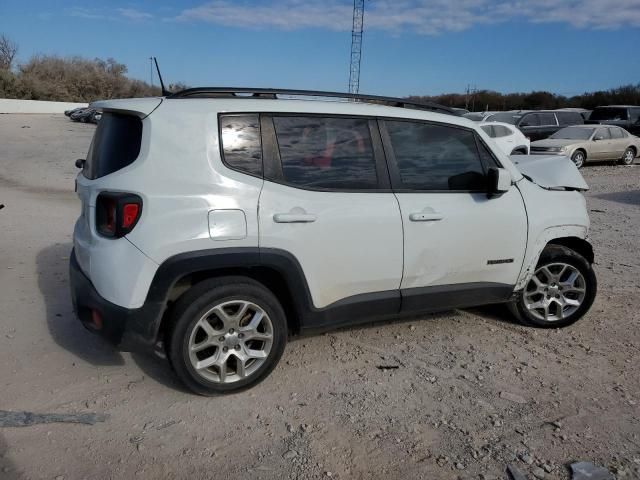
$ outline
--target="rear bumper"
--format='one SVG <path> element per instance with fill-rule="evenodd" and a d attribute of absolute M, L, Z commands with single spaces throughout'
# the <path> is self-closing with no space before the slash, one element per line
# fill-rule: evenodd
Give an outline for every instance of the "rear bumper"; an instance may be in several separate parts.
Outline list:
<path fill-rule="evenodd" d="M 120 350 L 125 351 L 149 351 L 154 348 L 157 335 L 157 327 L 163 308 L 163 302 L 146 302 L 142 307 L 135 309 L 130 309 L 119 306 L 104 299 L 96 290 L 89 279 L 81 269 L 76 258 L 75 251 L 72 251 L 70 258 L 70 270 L 69 274 L 71 294 L 74 311 L 79 320 L 89 331 L 101 335 Z"/>

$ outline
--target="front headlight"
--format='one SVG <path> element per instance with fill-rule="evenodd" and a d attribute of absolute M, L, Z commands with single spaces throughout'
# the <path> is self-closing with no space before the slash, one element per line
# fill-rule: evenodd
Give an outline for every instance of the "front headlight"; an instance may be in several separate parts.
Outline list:
<path fill-rule="evenodd" d="M 560 147 L 550 147 L 546 150 L 549 152 L 559 153 L 560 152 L 564 149 Z"/>

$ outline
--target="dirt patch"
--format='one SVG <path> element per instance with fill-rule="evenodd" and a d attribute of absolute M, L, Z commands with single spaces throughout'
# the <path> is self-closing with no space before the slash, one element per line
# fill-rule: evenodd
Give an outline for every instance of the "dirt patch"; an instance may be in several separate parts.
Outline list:
<path fill-rule="evenodd" d="M 142 355 L 120 354 L 82 328 L 72 315 L 68 289 L 67 265 L 73 225 L 80 206 L 57 191 L 73 190 L 74 160 L 86 154 L 93 127 L 71 123 L 61 116 L 0 115 L 0 161 L 4 182 L 0 183 L 2 239 L 0 243 L 0 409 L 54 414 L 93 412 L 109 415 L 107 422 L 90 425 L 52 424 L 0 429 L 0 478 L 189 478 L 402 478 L 451 479 L 505 478 L 507 465 L 513 464 L 529 477 L 542 471 L 547 479 L 569 479 L 569 464 L 582 459 L 608 467 L 621 478 L 640 478 L 640 378 L 636 372 L 640 355 L 640 262 L 638 254 L 640 166 L 586 166 L 582 172 L 592 188 L 587 194 L 600 290 L 591 312 L 577 324 L 559 331 L 530 329 L 512 323 L 503 307 L 454 311 L 293 339 L 273 375 L 254 389 L 232 396 L 203 398 L 188 394 L 178 385 L 166 362 Z"/>

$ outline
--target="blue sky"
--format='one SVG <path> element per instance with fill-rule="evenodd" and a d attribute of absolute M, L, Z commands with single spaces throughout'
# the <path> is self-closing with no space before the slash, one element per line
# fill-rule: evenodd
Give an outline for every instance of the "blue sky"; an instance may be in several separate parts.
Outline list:
<path fill-rule="evenodd" d="M 186 0 L 181 2 L 166 0 L 68 0 L 0 0 L 0 31 L 20 44 L 19 61 L 25 61 L 34 53 L 113 58 L 127 65 L 131 76 L 149 81 L 149 56 L 157 55 L 166 82 L 181 81 L 193 85 L 281 87 L 346 91 L 348 83 L 352 0 L 215 0 Z M 640 0 L 366 0 L 365 26 L 360 92 L 397 96 L 462 92 L 468 84 L 504 92 L 545 90 L 568 95 L 640 82 Z"/>

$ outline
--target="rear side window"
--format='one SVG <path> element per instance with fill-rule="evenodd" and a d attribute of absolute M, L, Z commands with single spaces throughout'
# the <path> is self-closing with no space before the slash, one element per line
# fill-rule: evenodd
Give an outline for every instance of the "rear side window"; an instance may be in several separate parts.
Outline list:
<path fill-rule="evenodd" d="M 297 187 L 344 190 L 375 189 L 378 185 L 374 154 L 368 120 L 363 119 L 330 117 L 276 116 L 273 119 L 279 150 L 283 175 L 285 182 Z"/>
<path fill-rule="evenodd" d="M 84 175 L 90 179 L 96 179 L 117 171 L 133 163 L 138 157 L 140 152 L 142 135 L 142 120 L 136 116 L 105 112 L 102 116 L 95 133 L 89 150 L 83 171 Z"/>
<path fill-rule="evenodd" d="M 220 118 L 220 129 L 224 163 L 233 169 L 253 175 L 261 177 L 263 172 L 261 138 L 260 133 L 260 124 L 258 115 L 222 115 Z"/>
<path fill-rule="evenodd" d="M 578 113 L 570 112 L 556 112 L 556 116 L 560 125 L 562 126 L 577 125 L 584 124 L 584 120 L 582 116 Z"/>
<path fill-rule="evenodd" d="M 473 191 L 486 190 L 486 179 L 478 152 L 474 133 L 464 129 L 441 125 L 401 121 L 387 121 L 386 124 L 395 157 L 402 188 L 414 190 L 447 191 Z"/>
<path fill-rule="evenodd" d="M 520 123 L 521 128 L 522 127 L 535 126 L 539 126 L 540 124 L 540 119 L 538 114 L 526 114 L 522 119 Z"/>
<path fill-rule="evenodd" d="M 618 139 L 623 138 L 623 136 L 621 130 L 617 128 L 609 128 L 610 137 L 613 139 Z"/>
<path fill-rule="evenodd" d="M 552 113 L 540 113 L 536 115 L 538 115 L 540 120 L 540 125 L 543 126 L 553 126 L 557 125 L 556 116 Z"/>

